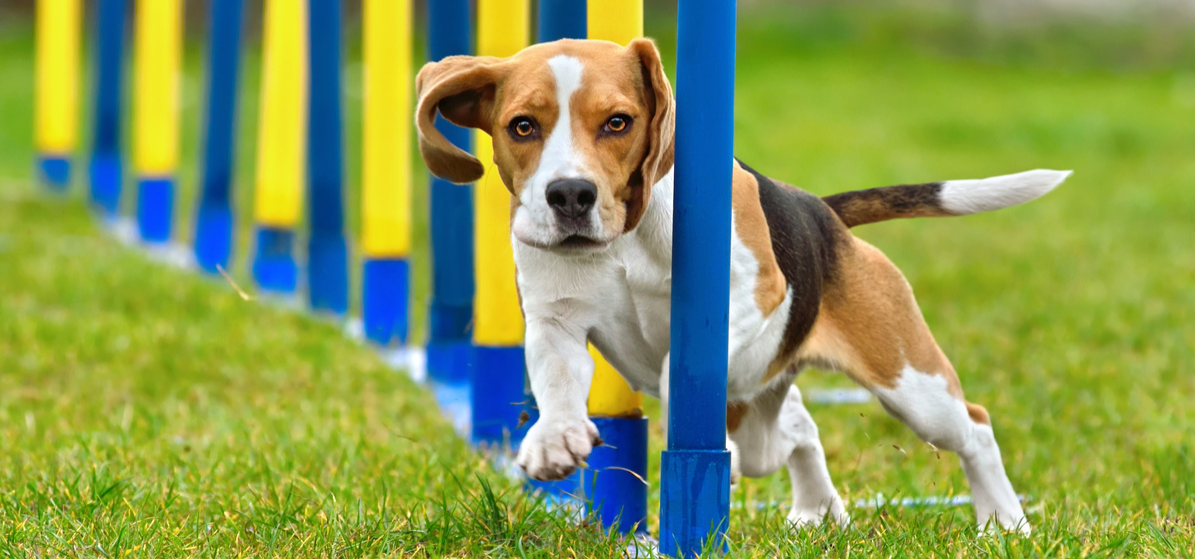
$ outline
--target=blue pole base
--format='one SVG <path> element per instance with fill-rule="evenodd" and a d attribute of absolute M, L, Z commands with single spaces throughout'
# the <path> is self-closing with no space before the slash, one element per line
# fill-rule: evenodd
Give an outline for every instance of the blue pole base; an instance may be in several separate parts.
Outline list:
<path fill-rule="evenodd" d="M 343 234 L 337 233 L 330 234 L 313 231 L 309 240 L 308 251 L 308 271 L 307 275 L 310 307 L 314 310 L 329 312 L 337 316 L 344 316 L 348 310 L 348 263 L 347 246 Z"/>
<path fill-rule="evenodd" d="M 445 384 L 467 384 L 469 379 L 470 342 L 466 340 L 433 340 L 429 341 L 426 350 L 428 376 L 430 380 Z"/>
<path fill-rule="evenodd" d="M 170 177 L 156 177 L 138 179 L 137 210 L 136 214 L 140 239 L 147 244 L 163 244 L 169 242 L 172 232 L 174 202 L 175 180 Z"/>
<path fill-rule="evenodd" d="M 227 269 L 232 250 L 233 222 L 233 216 L 229 207 L 201 204 L 196 216 L 196 224 L 194 246 L 194 251 L 196 262 L 203 271 L 210 274 L 218 274 L 217 266 Z"/>
<path fill-rule="evenodd" d="M 69 189 L 71 174 L 71 160 L 67 157 L 55 155 L 41 155 L 37 161 L 39 180 L 51 190 L 60 193 L 65 192 Z"/>
<path fill-rule="evenodd" d="M 508 443 L 514 449 L 526 431 L 519 429 L 519 420 L 525 399 L 525 372 L 524 349 L 519 346 L 494 347 L 490 346 L 472 346 L 472 365 L 468 368 L 472 390 L 471 402 L 472 416 L 472 440 L 475 445 L 497 446 Z"/>
<path fill-rule="evenodd" d="M 647 417 L 631 418 L 592 417 L 605 444 L 594 449 L 588 460 L 589 468 L 584 471 L 584 491 L 587 501 L 587 514 L 596 514 L 600 519 L 604 528 L 623 534 L 635 533 L 646 534 L 647 502 L 648 486 L 642 480 L 647 480 L 648 456 L 648 421 Z M 625 470 L 637 473 L 638 477 Z"/>
<path fill-rule="evenodd" d="M 91 204 L 104 220 L 112 220 L 118 217 L 120 210 L 119 206 L 123 180 L 123 173 L 121 160 L 119 156 L 114 154 L 102 154 L 96 153 L 91 158 L 88 169 L 89 177 L 89 190 Z"/>
<path fill-rule="evenodd" d="M 408 334 L 409 299 L 409 262 L 404 259 L 394 258 L 392 259 L 366 259 L 363 266 L 362 308 L 364 334 L 367 339 L 383 347 L 388 346 L 393 342 L 401 345 L 406 343 Z"/>
<path fill-rule="evenodd" d="M 730 499 L 730 452 L 725 450 L 667 450 L 662 453 L 661 474 L 660 555 L 674 557 L 696 557 L 710 544 L 714 550 L 728 551 L 724 535 L 729 523 L 728 515 Z"/>
<path fill-rule="evenodd" d="M 297 288 L 297 267 L 293 253 L 294 233 L 289 229 L 264 227 L 258 226 L 255 237 L 255 252 L 252 265 L 253 278 L 258 287 L 264 291 L 284 295 L 293 295 Z"/>

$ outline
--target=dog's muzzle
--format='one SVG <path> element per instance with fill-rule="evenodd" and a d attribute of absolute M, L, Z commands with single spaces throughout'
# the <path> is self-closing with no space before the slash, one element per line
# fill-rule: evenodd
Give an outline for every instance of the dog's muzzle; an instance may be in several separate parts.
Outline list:
<path fill-rule="evenodd" d="M 591 181 L 580 179 L 558 179 L 549 183 L 546 189 L 546 200 L 554 215 L 558 231 L 566 236 L 588 236 L 592 231 L 591 214 L 597 199 L 597 188 Z"/>

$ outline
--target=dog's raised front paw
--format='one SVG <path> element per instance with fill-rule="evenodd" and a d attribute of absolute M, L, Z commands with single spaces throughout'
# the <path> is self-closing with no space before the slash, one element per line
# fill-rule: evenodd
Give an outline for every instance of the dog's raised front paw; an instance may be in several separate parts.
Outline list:
<path fill-rule="evenodd" d="M 520 447 L 517 458 L 517 463 L 531 478 L 542 481 L 552 481 L 565 479 L 579 467 L 587 467 L 586 460 L 595 445 L 601 441 L 595 424 L 587 418 L 561 421 L 541 417 L 529 430 Z"/>

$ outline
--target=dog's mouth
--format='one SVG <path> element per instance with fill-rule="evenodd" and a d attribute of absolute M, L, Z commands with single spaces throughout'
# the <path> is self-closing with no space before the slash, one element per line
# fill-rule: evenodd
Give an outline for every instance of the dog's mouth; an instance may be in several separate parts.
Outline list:
<path fill-rule="evenodd" d="M 608 243 L 592 239 L 582 235 L 570 235 L 558 243 L 552 248 L 562 249 L 566 251 L 576 251 L 580 252 L 597 251 L 604 249 Z"/>

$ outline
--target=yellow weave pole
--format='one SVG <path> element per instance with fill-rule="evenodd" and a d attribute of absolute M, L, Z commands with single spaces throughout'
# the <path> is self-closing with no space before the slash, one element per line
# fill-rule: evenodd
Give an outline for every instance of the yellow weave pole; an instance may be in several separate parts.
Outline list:
<path fill-rule="evenodd" d="M 412 96 L 411 87 L 412 0 L 365 0 L 363 7 L 364 72 L 363 217 L 362 315 L 365 334 L 368 339 L 384 347 L 396 342 L 404 345 L 408 332 L 410 221 L 410 168 Z"/>
<path fill-rule="evenodd" d="M 475 153 L 487 170 L 474 188 L 475 282 L 471 385 L 472 441 L 479 445 L 504 445 L 517 436 L 525 393 L 525 363 L 522 345 L 525 327 L 518 299 L 509 225 L 511 197 L 493 163 L 493 147 L 491 137 L 478 130 L 474 137 Z M 529 44 L 530 22 L 529 0 L 477 0 L 477 55 L 509 57 Z"/>
<path fill-rule="evenodd" d="M 406 257 L 410 248 L 410 210 L 411 90 L 411 0 L 364 0 L 363 11 L 365 74 L 364 79 L 363 208 L 363 251 L 367 257 Z"/>
<path fill-rule="evenodd" d="M 38 0 L 36 10 L 36 88 L 35 141 L 45 178 L 54 186 L 64 188 L 69 180 L 70 156 L 77 146 L 79 105 L 78 92 L 79 83 L 81 6 L 80 0 Z"/>
<path fill-rule="evenodd" d="M 596 365 L 588 401 L 589 416 L 622 417 L 632 417 L 641 415 L 643 406 L 642 395 L 633 391 L 626 382 L 600 354 L 592 345 L 589 352 L 594 356 Z M 587 0 L 588 38 L 611 41 L 625 46 L 643 34 L 643 9 L 642 0 Z"/>
<path fill-rule="evenodd" d="M 139 177 L 160 177 L 172 175 L 177 168 L 179 151 L 179 85 L 182 51 L 182 0 L 137 0 L 135 16 L 135 94 L 133 111 L 134 125 L 134 170 Z"/>
<path fill-rule="evenodd" d="M 606 40 L 625 46 L 635 39 L 643 37 L 643 0 L 588 0 L 587 7 L 588 35 L 590 39 Z"/>
<path fill-rule="evenodd" d="M 137 0 L 135 14 L 133 136 L 133 161 L 137 184 L 137 226 L 142 242 L 156 244 L 168 242 L 172 236 L 176 175 L 179 157 L 180 111 L 180 77 L 182 57 L 182 0 Z"/>
<path fill-rule="evenodd" d="M 502 182 L 493 161 L 492 138 L 478 130 L 475 137 L 476 155 L 486 167 L 486 172 L 476 187 L 475 210 L 475 272 L 476 276 L 474 340 L 478 346 L 519 346 L 523 340 L 525 327 L 518 300 L 509 224 L 511 195 Z M 528 45 L 530 29 L 530 9 L 528 0 L 477 0 L 477 55 L 507 57 L 513 55 Z"/>
<path fill-rule="evenodd" d="M 307 70 L 306 47 L 306 0 L 267 0 L 265 10 L 262 81 L 260 100 L 256 180 L 254 214 L 257 226 L 293 230 L 300 222 L 305 176 Z"/>
<path fill-rule="evenodd" d="M 293 253 L 295 229 L 300 223 L 305 183 L 307 132 L 308 61 L 307 56 L 307 0 L 266 0 L 264 17 L 262 83 L 260 93 L 257 163 L 254 205 L 255 247 L 252 268 L 255 283 L 265 291 L 288 296 L 296 291 L 298 283 L 297 265 Z"/>

